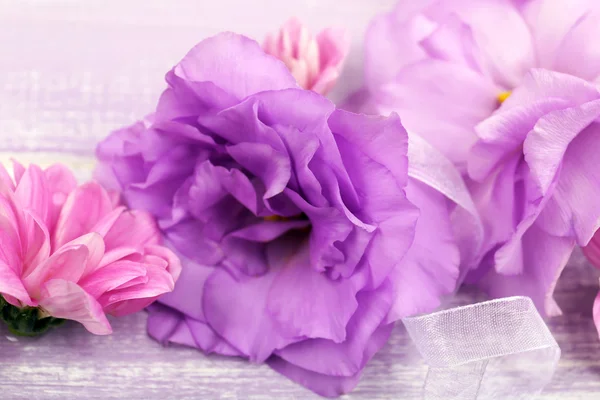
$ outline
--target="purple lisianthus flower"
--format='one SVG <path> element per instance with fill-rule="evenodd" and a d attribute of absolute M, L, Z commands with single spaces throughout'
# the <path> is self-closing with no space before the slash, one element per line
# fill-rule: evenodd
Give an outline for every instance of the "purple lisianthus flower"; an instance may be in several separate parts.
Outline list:
<path fill-rule="evenodd" d="M 365 41 L 365 77 L 364 88 L 350 99 L 347 108 L 385 115 L 392 111 L 399 112 L 406 130 L 419 134 L 445 154 L 464 172 L 466 167 L 469 150 L 478 139 L 474 129 L 475 125 L 491 115 L 510 92 L 521 84 L 526 74 L 533 68 L 542 68 L 570 74 L 591 81 L 600 76 L 600 53 L 589 38 L 600 35 L 600 2 L 592 0 L 427 0 L 423 1 L 399 1 L 395 9 L 374 19 L 368 30 Z"/>
<path fill-rule="evenodd" d="M 567 159 L 561 153 L 551 153 L 554 159 L 544 158 L 545 166 L 532 166 L 533 154 L 557 145 L 555 141 L 571 146 L 571 137 L 559 120 L 548 118 L 554 125 L 554 135 L 537 136 L 533 133 L 542 122 L 543 110 L 554 112 L 554 99 L 540 97 L 528 104 L 524 95 L 548 85 L 548 92 L 564 100 L 564 108 L 584 104 L 565 99 L 573 93 L 560 92 L 561 82 L 575 80 L 580 85 L 598 81 L 600 74 L 600 53 L 589 39 L 600 34 L 600 3 L 593 0 L 432 0 L 417 2 L 400 1 L 394 10 L 375 19 L 368 30 L 365 51 L 365 87 L 349 98 L 345 108 L 357 111 L 378 114 L 398 113 L 410 135 L 418 134 L 452 161 L 465 179 L 484 225 L 484 238 L 479 257 L 474 257 L 475 262 L 462 265 L 462 274 L 471 283 L 479 282 L 494 296 L 520 294 L 532 296 L 541 311 L 552 315 L 559 311 L 551 296 L 554 285 L 575 244 L 585 245 L 590 238 L 589 230 L 596 226 L 596 210 L 593 203 L 577 204 L 561 200 L 568 196 L 578 198 L 598 185 L 593 174 L 570 185 L 556 183 L 565 181 Z M 590 222 L 585 227 L 574 219 L 572 231 L 549 228 L 550 220 L 566 224 L 563 220 L 573 215 L 586 216 Z M 552 171 L 558 165 L 558 171 L 552 178 L 552 185 L 536 176 L 543 170 Z M 454 230 L 465 230 L 460 219 L 453 219 Z M 586 160 L 581 158 L 581 174 L 587 174 Z M 521 123 L 526 117 L 529 125 Z M 518 94 L 521 100 L 511 99 Z"/>
<path fill-rule="evenodd" d="M 325 396 L 336 396 L 354 388 L 365 365 L 385 343 L 396 320 L 406 315 L 435 308 L 441 296 L 455 290 L 460 252 L 449 223 L 449 200 L 420 182 L 407 183 L 407 135 L 397 115 L 382 117 L 360 115 L 336 109 L 330 101 L 316 93 L 299 88 L 284 63 L 264 53 L 255 41 L 232 34 L 221 34 L 199 43 L 167 76 L 168 87 L 161 97 L 156 112 L 147 120 L 111 134 L 96 150 L 100 162 L 96 177 L 107 186 L 121 191 L 127 204 L 153 212 L 167 240 L 183 257 L 182 275 L 172 295 L 163 297 L 149 312 L 149 333 L 158 340 L 194 346 L 208 353 L 245 357 L 254 362 L 265 362 L 283 374 Z"/>
<path fill-rule="evenodd" d="M 477 126 L 479 139 L 472 151 L 468 166 L 469 174 L 475 182 L 472 186 L 474 199 L 480 206 L 488 240 L 500 246 L 471 278 L 484 277 L 480 283 L 497 297 L 518 293 L 530 296 L 539 308 L 551 315 L 561 312 L 551 296 L 554 286 L 575 245 L 585 246 L 600 226 L 600 207 L 597 202 L 600 191 L 600 172 L 597 167 L 597 155 L 600 150 L 600 92 L 597 86 L 575 76 L 544 70 L 533 70 L 494 115 Z"/>

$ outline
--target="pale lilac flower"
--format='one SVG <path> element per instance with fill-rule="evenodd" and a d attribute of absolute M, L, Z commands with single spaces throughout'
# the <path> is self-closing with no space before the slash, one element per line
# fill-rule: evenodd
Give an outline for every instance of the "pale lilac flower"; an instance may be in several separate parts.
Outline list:
<path fill-rule="evenodd" d="M 551 314 L 559 311 L 552 298 L 554 286 L 575 245 L 586 245 L 598 226 L 597 189 L 600 183 L 593 167 L 597 139 L 595 118 L 596 90 L 592 84 L 600 75 L 600 52 L 592 39 L 600 35 L 600 3 L 594 0 L 431 0 L 427 1 L 400 1 L 393 11 L 375 19 L 366 36 L 365 87 L 348 99 L 347 108 L 378 114 L 399 113 L 407 130 L 423 137 L 451 160 L 466 179 L 484 223 L 485 237 L 481 265 L 467 277 L 469 282 L 479 282 L 495 296 L 529 294 L 541 310 Z"/>

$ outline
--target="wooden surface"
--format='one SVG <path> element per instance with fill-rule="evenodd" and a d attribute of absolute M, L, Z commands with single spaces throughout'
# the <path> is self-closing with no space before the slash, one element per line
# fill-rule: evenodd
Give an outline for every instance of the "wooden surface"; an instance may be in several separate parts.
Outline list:
<path fill-rule="evenodd" d="M 195 41 L 222 30 L 234 30 L 260 39 L 266 32 L 275 30 L 288 17 L 298 15 L 314 30 L 332 24 L 349 28 L 353 40 L 352 51 L 333 98 L 340 99 L 360 85 L 362 38 L 368 22 L 374 15 L 392 7 L 396 0 L 346 0 L 340 8 L 341 0 L 220 0 L 216 1 L 194 0 L 163 1 L 157 0 L 0 0 L 0 149 L 5 151 L 43 149 L 91 155 L 95 142 L 109 131 L 149 112 L 163 86 L 162 77 L 167 68 L 180 58 Z M 243 361 L 204 356 L 195 350 L 179 347 L 164 348 L 147 337 L 145 330 L 146 314 L 139 314 L 113 320 L 114 334 L 107 337 L 92 336 L 77 324 L 69 324 L 41 338 L 30 339 L 14 338 L 0 326 L 0 399 L 128 399 L 132 400 L 177 399 L 317 399 L 314 395 L 263 366 L 251 365 Z M 591 318 L 592 303 L 598 289 L 598 275 L 578 254 L 565 272 L 557 290 L 557 297 L 566 314 L 549 322 L 563 353 L 555 378 L 539 399 L 546 400 L 600 400 L 600 343 Z M 369 364 L 358 388 L 344 399 L 358 400 L 397 399 L 406 400 L 419 399 L 426 369 L 400 324 L 388 344 Z M 18 159 L 47 163 L 60 160 L 78 168 L 85 168 L 90 159 L 48 153 L 41 161 L 39 154 L 17 154 Z M 463 305 L 483 298 L 472 293 L 463 293 L 453 302 Z M 12 153 L 3 153 L 0 159 L 3 164 Z"/>
<path fill-rule="evenodd" d="M 0 328 L 0 377 L 1 399 L 144 399 L 317 399 L 318 397 L 274 372 L 265 366 L 252 365 L 240 360 L 205 356 L 196 350 L 175 346 L 164 348 L 147 337 L 145 330 L 145 312 L 113 320 L 114 334 L 106 337 L 94 336 L 75 323 L 67 325 L 40 338 L 13 338 L 4 327 Z M 558 301 L 565 311 L 564 315 L 550 320 L 549 324 L 563 352 L 554 380 L 539 398 L 543 400 L 592 400 L 600 398 L 600 342 L 591 317 L 591 305 L 598 288 L 598 274 L 577 253 L 561 279 L 557 293 Z M 389 342 L 367 367 L 360 384 L 352 394 L 342 397 L 349 400 L 403 399 L 418 400 L 426 369 L 400 324 Z M 453 303 L 463 304 L 482 299 L 480 295 L 461 293 Z"/>

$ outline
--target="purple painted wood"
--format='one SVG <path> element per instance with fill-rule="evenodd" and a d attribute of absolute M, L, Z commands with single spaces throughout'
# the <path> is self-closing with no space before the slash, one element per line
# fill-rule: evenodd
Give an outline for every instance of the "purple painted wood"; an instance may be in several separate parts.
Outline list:
<path fill-rule="evenodd" d="M 114 335 L 103 337 L 90 335 L 80 326 L 74 323 L 56 330 L 41 338 L 16 338 L 7 333 L 4 327 L 0 328 L 0 399 L 114 399 L 118 398 L 141 399 L 314 399 L 318 397 L 280 376 L 267 367 L 250 364 L 240 360 L 205 356 L 196 350 L 175 346 L 165 348 L 150 339 L 145 332 L 145 312 L 113 320 Z M 564 273 L 557 291 L 557 298 L 564 311 L 564 315 L 550 320 L 549 325 L 564 353 L 554 380 L 540 398 L 544 400 L 595 400 L 600 392 L 600 343 L 591 318 L 591 303 L 597 291 L 597 274 L 577 253 Z M 398 326 L 388 344 L 369 364 L 358 387 L 347 399 L 418 399 L 426 370 L 402 326 Z M 463 304 L 482 299 L 480 295 L 461 293 L 452 303 Z"/>
<path fill-rule="evenodd" d="M 340 99 L 359 85 L 362 37 L 367 23 L 374 15 L 391 7 L 397 0 L 347 0 L 342 3 L 338 0 L 259 0 L 253 1 L 149 0 L 0 0 L 0 150 L 51 150 L 90 154 L 96 140 L 115 127 L 127 123 L 149 111 L 162 87 L 162 75 L 195 41 L 222 30 L 233 30 L 260 38 L 268 31 L 274 30 L 289 16 L 298 15 L 313 29 L 333 24 L 349 27 L 353 38 L 352 52 L 333 98 Z M 113 320 L 114 334 L 107 337 L 92 336 L 76 324 L 70 324 L 41 338 L 29 339 L 15 338 L 0 327 L 0 399 L 217 399 L 314 399 L 318 397 L 267 368 L 237 360 L 205 356 L 194 350 L 181 347 L 164 348 L 147 337 L 145 330 L 146 314 L 140 314 Z M 540 400 L 592 400 L 600 398 L 600 343 L 591 318 L 591 305 L 598 288 L 598 275 L 577 253 L 565 272 L 557 290 L 557 298 L 565 313 L 549 322 L 563 353 L 555 378 Z M 369 364 L 358 388 L 346 399 L 419 399 L 426 369 L 402 327 L 398 326 L 388 344 Z M 59 158 L 83 172 L 87 161 L 54 154 L 20 154 L 16 158 L 45 163 Z M 483 299 L 479 294 L 463 293 L 454 300 L 454 304 L 464 304 Z M 14 153 L 3 153 L 1 162 Z"/>

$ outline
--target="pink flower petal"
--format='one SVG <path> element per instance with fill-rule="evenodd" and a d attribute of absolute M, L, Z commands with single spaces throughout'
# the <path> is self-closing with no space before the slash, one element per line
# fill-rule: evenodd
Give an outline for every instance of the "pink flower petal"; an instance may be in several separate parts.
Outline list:
<path fill-rule="evenodd" d="M 160 241 L 160 234 L 155 221 L 151 214 L 145 211 L 137 210 L 129 210 L 121 213 L 104 237 L 105 244 L 108 250 L 116 249 L 120 247 L 137 247 L 141 249 L 145 246 L 158 244 Z"/>
<path fill-rule="evenodd" d="M 21 227 L 21 242 L 23 247 L 21 252 L 22 256 L 23 269 L 20 273 L 24 276 L 30 273 L 40 265 L 47 260 L 51 250 L 50 236 L 46 226 L 39 216 L 33 214 L 28 211 L 24 211 Z"/>
<path fill-rule="evenodd" d="M 58 219 L 53 237 L 52 249 L 57 249 L 72 240 L 87 233 L 91 232 L 94 226 L 105 216 L 113 210 L 111 200 L 106 191 L 98 184 L 93 182 L 82 185 L 70 193 L 61 211 Z"/>
<path fill-rule="evenodd" d="M 112 333 L 112 329 L 99 303 L 79 286 L 76 283 L 60 279 L 54 279 L 45 283 L 42 289 L 41 294 L 40 306 L 52 316 L 58 318 L 70 319 L 82 323 L 90 333 L 100 335 L 106 335 Z"/>
<path fill-rule="evenodd" d="M 596 327 L 600 337 L 600 292 L 599 292 L 594 302 L 593 309 L 593 317 Z"/>
<path fill-rule="evenodd" d="M 3 189 L 0 189 L 0 193 L 3 193 L 8 190 L 9 191 L 14 192 L 15 188 L 15 184 L 10 175 L 2 164 L 0 164 L 0 187 Z"/>
<path fill-rule="evenodd" d="M 16 306 L 21 306 L 21 304 L 15 304 L 6 297 L 6 295 L 13 297 L 25 305 L 34 305 L 34 304 L 23 284 L 20 278 L 11 267 L 3 261 L 0 260 L 0 293 L 12 304 Z"/>
<path fill-rule="evenodd" d="M 16 186 L 17 185 L 21 182 L 20 181 L 25 173 L 26 172 L 26 168 L 16 160 L 12 159 L 13 169 L 13 173 Z"/>
<path fill-rule="evenodd" d="M 24 284 L 32 295 L 36 296 L 39 292 L 45 282 L 54 279 L 66 280 L 76 282 L 82 277 L 88 268 L 93 269 L 94 265 L 98 264 L 104 252 L 104 245 L 101 237 L 95 233 L 89 233 L 66 244 L 55 252 L 41 264 L 31 271 L 28 275 L 24 275 L 23 280 Z"/>
<path fill-rule="evenodd" d="M 37 165 L 30 165 L 27 169 L 17 185 L 15 192 L 15 200 L 23 210 L 27 210 L 39 218 L 42 223 L 47 227 L 48 217 L 50 212 L 49 207 L 51 196 L 48 182 L 44 173 Z"/>
<path fill-rule="evenodd" d="M 595 267 L 600 268 L 600 231 L 597 231 L 588 244 L 583 248 L 583 252 L 587 258 Z"/>
<path fill-rule="evenodd" d="M 55 164 L 46 169 L 44 173 L 48 182 L 48 186 L 50 191 L 50 207 L 48 221 L 48 230 L 52 232 L 58 218 L 61 209 L 66 201 L 68 196 L 77 186 L 76 179 L 70 170 L 64 166 L 59 164 Z"/>
<path fill-rule="evenodd" d="M 112 290 L 116 289 L 120 286 L 138 277 L 144 277 L 146 282 L 146 265 L 126 260 L 120 260 L 112 263 L 97 270 L 80 280 L 78 283 L 84 290 L 94 298 L 98 298 L 106 292 Z"/>
<path fill-rule="evenodd" d="M 177 281 L 181 273 L 182 269 L 181 261 L 177 255 L 172 251 L 168 248 L 164 246 L 154 245 L 150 245 L 145 247 L 145 256 L 154 256 L 166 261 L 166 269 L 172 276 L 174 281 Z"/>
<path fill-rule="evenodd" d="M 172 276 L 163 268 L 152 265 L 145 264 L 147 280 L 136 285 L 130 286 L 126 284 L 114 290 L 109 291 L 102 295 L 98 300 L 108 314 L 119 316 L 126 315 L 140 310 L 155 300 L 158 296 L 172 291 L 174 287 L 174 281 Z"/>

